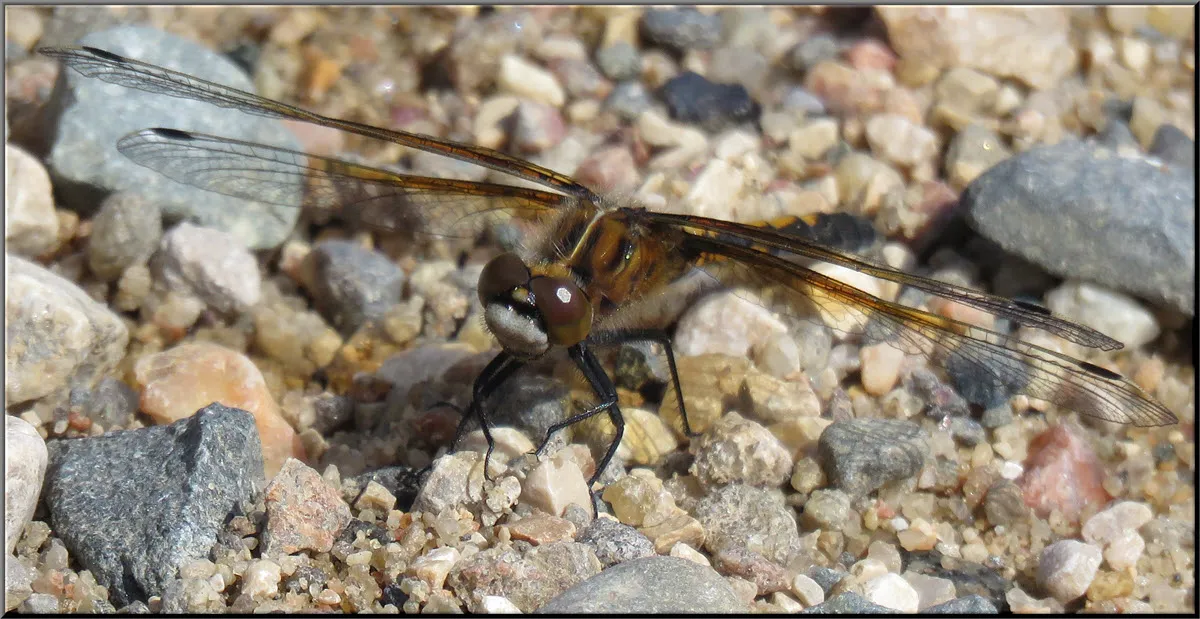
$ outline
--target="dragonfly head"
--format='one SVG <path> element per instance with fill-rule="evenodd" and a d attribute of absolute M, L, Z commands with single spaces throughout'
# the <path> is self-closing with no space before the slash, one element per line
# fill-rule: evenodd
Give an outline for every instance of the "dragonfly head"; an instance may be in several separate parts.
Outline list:
<path fill-rule="evenodd" d="M 532 358 L 542 355 L 553 346 L 573 346 L 588 336 L 592 321 L 592 304 L 587 296 L 573 280 L 563 277 L 533 274 L 523 260 L 513 253 L 503 253 L 490 260 L 481 273 L 477 289 L 487 325 L 506 351 L 519 357 Z"/>

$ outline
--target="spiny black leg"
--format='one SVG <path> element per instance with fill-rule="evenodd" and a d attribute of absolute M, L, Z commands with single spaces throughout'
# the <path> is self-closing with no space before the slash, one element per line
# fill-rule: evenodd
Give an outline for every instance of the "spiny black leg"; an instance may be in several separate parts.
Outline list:
<path fill-rule="evenodd" d="M 591 409 L 578 417 L 585 418 L 606 410 L 616 429 L 615 435 L 606 453 L 588 482 L 589 488 L 597 481 L 610 462 L 618 447 L 623 436 L 624 422 L 617 403 L 617 393 L 614 385 L 594 354 L 583 341 L 568 350 L 597 395 L 601 398 L 601 402 Z"/>
<path fill-rule="evenodd" d="M 517 370 L 525 364 L 505 351 L 501 351 L 484 369 L 477 377 L 473 385 L 471 402 L 457 429 L 450 451 L 456 450 L 458 444 L 466 432 L 472 418 L 477 417 L 488 446 L 485 456 L 485 479 L 492 481 L 488 472 L 490 457 L 494 450 L 495 442 L 491 432 L 491 425 L 483 403 L 491 394 Z"/>
<path fill-rule="evenodd" d="M 579 414 L 573 416 L 552 425 L 547 429 L 544 439 L 537 449 L 533 452 L 536 456 L 540 457 L 555 433 L 567 427 L 605 411 L 616 402 L 615 388 L 612 389 L 612 398 L 607 398 L 604 392 L 596 387 L 596 383 L 590 378 L 590 373 L 597 372 L 607 380 L 607 375 L 597 363 L 590 370 L 586 357 L 594 358 L 594 354 L 581 343 L 568 349 L 568 353 L 579 369 L 588 379 L 596 395 L 600 399 L 600 403 Z"/>
<path fill-rule="evenodd" d="M 645 341 L 656 342 L 663 346 L 666 355 L 673 388 L 680 412 L 684 430 L 686 435 L 693 438 L 699 435 L 691 429 L 684 401 L 675 358 L 669 335 L 660 329 L 624 329 L 598 332 L 592 335 L 589 339 L 594 345 L 603 346 L 619 344 L 634 341 Z"/>

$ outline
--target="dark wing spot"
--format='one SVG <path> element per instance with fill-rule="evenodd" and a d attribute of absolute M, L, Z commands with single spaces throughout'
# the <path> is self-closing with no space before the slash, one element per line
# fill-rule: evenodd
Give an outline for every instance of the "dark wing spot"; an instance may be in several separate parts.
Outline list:
<path fill-rule="evenodd" d="M 1040 305 L 1033 303 L 1017 300 L 1013 300 L 1012 302 L 1019 307 L 1044 316 L 1051 316 L 1052 314 L 1050 310 Z"/>
<path fill-rule="evenodd" d="M 189 141 L 194 139 L 193 134 L 182 130 L 167 128 L 153 128 L 148 130 L 159 136 L 168 139 L 184 141 Z"/>
<path fill-rule="evenodd" d="M 88 46 L 84 46 L 83 49 L 86 50 L 96 56 L 109 60 L 117 62 L 123 62 L 127 59 L 123 57 L 105 50 Z"/>
<path fill-rule="evenodd" d="M 1116 373 L 1102 367 L 1083 361 L 1078 362 L 1078 364 L 1081 368 L 1093 374 L 1109 380 L 1119 381 L 1122 380 L 1122 376 Z"/>

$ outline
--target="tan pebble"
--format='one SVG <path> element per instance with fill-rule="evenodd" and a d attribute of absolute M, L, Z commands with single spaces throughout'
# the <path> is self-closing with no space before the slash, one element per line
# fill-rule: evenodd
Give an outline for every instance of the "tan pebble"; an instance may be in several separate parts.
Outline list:
<path fill-rule="evenodd" d="M 591 511 L 591 495 L 582 471 L 573 461 L 552 459 L 542 462 L 530 472 L 523 485 L 521 500 L 552 515 L 561 516 L 568 505 L 574 503 Z"/>
<path fill-rule="evenodd" d="M 577 531 L 575 525 L 569 521 L 540 512 L 536 512 L 529 516 L 508 524 L 510 535 L 512 539 L 527 541 L 535 545 L 540 545 L 558 541 L 568 541 L 574 539 Z"/>
<path fill-rule="evenodd" d="M 462 555 L 456 548 L 443 547 L 434 549 L 425 554 L 413 560 L 409 568 L 408 572 L 423 581 L 433 590 L 441 589 L 447 576 Z"/>
<path fill-rule="evenodd" d="M 891 390 L 895 385 L 899 377 L 900 367 L 904 357 L 903 351 L 889 343 L 884 342 L 863 347 L 860 351 L 860 355 L 862 366 L 862 384 L 867 393 L 877 396 L 882 396 Z"/>
<path fill-rule="evenodd" d="M 686 559 L 703 566 L 711 566 L 711 562 L 702 554 L 686 543 L 682 542 L 677 542 L 670 549 L 669 556 Z"/>
<path fill-rule="evenodd" d="M 278 588 L 281 578 L 280 566 L 272 561 L 264 559 L 260 559 L 250 562 L 242 576 L 242 592 L 255 600 L 262 600 L 274 598 L 278 593 Z"/>
<path fill-rule="evenodd" d="M 396 497 L 382 485 L 374 481 L 369 481 L 366 487 L 355 503 L 355 507 L 361 510 L 366 509 L 372 509 L 378 512 L 386 512 L 391 510 L 394 506 L 396 502 Z"/>
<path fill-rule="evenodd" d="M 265 473 L 268 479 L 276 474 L 287 458 L 305 459 L 304 449 L 296 433 L 281 416 L 278 406 L 271 395 L 261 373 L 249 358 L 233 350 L 214 344 L 197 342 L 179 345 L 169 350 L 139 359 L 134 368 L 135 379 L 141 391 L 140 409 L 160 423 L 168 423 L 187 417 L 214 402 L 248 411 L 254 415 L 262 443 Z"/>
<path fill-rule="evenodd" d="M 911 552 L 921 550 L 931 550 L 938 542 L 933 526 L 927 521 L 918 517 L 911 524 L 909 528 L 897 534 L 897 537 L 902 547 Z"/>
<path fill-rule="evenodd" d="M 790 589 L 800 602 L 807 607 L 811 607 L 824 602 L 825 598 L 823 588 L 811 578 L 804 574 L 796 574 L 793 578 L 790 584 Z"/>

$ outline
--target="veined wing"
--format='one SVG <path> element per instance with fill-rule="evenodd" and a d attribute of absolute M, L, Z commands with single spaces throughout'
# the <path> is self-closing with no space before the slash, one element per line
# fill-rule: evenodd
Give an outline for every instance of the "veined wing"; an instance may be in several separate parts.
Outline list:
<path fill-rule="evenodd" d="M 324 116 L 243 91 L 91 47 L 74 48 L 39 48 L 38 53 L 60 60 L 83 75 L 112 83 L 153 93 L 195 100 L 270 118 L 291 119 L 329 127 L 442 155 L 508 174 L 593 203 L 599 203 L 597 195 L 569 177 L 532 163 L 491 149 L 395 130 L 390 130 L 359 123 Z"/>
<path fill-rule="evenodd" d="M 556 212 L 578 198 L 541 190 L 498 184 L 408 175 L 267 145 L 171 129 L 145 129 L 118 140 L 117 149 L 133 161 L 177 181 L 216 193 L 268 203 L 328 210 L 381 229 L 408 230 L 440 236 L 471 236 L 514 215 L 533 219 Z"/>
<path fill-rule="evenodd" d="M 797 307 L 809 303 L 840 323 L 862 327 L 867 341 L 887 341 L 907 353 L 922 355 L 973 386 L 1009 397 L 1021 393 L 1085 415 L 1113 422 L 1147 427 L 1177 423 L 1175 415 L 1120 375 L 1086 362 L 996 332 L 884 300 L 764 250 L 717 236 L 693 236 L 688 243 L 701 253 L 701 268 L 729 286 L 748 285 L 762 289 L 774 288 L 784 295 L 784 301 Z"/>
<path fill-rule="evenodd" d="M 772 228 L 694 216 L 662 213 L 649 213 L 650 219 L 667 222 L 679 227 L 727 239 L 744 239 L 774 251 L 831 263 L 865 273 L 871 276 L 905 285 L 979 309 L 1024 325 L 1044 330 L 1081 345 L 1104 350 L 1116 350 L 1123 347 L 1122 343 L 1091 328 L 1055 317 L 1045 308 L 906 273 L 868 262 L 860 257 L 832 248 L 784 234 Z"/>

